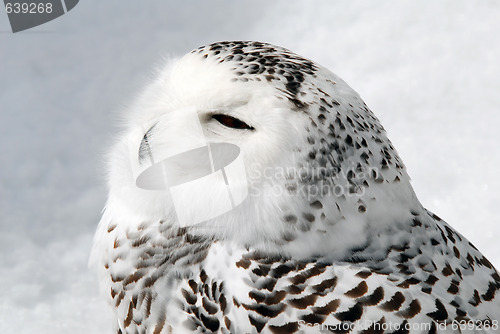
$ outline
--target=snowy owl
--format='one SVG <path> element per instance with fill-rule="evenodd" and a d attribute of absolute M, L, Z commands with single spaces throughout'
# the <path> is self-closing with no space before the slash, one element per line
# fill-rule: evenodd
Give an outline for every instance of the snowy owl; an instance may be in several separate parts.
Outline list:
<path fill-rule="evenodd" d="M 109 197 L 96 233 L 90 264 L 98 270 L 101 289 L 113 311 L 117 333 L 499 333 L 500 313 L 500 276 L 493 266 L 470 242 L 441 219 L 421 206 L 412 188 L 405 167 L 378 120 L 358 95 L 341 79 L 323 67 L 284 48 L 260 42 L 230 41 L 201 47 L 168 65 L 130 108 L 123 133 L 109 156 Z M 207 147 L 218 147 L 231 156 L 214 168 L 216 157 Z M 239 183 L 228 203 L 221 187 Z M 212 168 L 207 174 L 203 166 L 209 159 Z"/>

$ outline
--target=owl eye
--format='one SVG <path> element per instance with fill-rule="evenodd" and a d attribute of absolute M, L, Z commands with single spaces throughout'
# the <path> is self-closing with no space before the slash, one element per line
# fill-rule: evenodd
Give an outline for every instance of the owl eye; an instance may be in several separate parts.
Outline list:
<path fill-rule="evenodd" d="M 215 114 L 211 117 L 223 125 L 227 127 L 235 129 L 239 129 L 254 130 L 254 127 L 253 127 L 238 119 L 234 117 L 223 114 Z"/>

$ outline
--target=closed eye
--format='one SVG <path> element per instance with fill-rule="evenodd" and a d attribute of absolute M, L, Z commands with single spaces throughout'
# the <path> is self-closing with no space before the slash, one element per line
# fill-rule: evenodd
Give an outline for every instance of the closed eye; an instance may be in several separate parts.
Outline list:
<path fill-rule="evenodd" d="M 227 127 L 235 129 L 254 130 L 254 127 L 251 126 L 242 121 L 241 120 L 231 116 L 223 114 L 213 114 L 212 117 L 214 119 L 223 125 Z"/>

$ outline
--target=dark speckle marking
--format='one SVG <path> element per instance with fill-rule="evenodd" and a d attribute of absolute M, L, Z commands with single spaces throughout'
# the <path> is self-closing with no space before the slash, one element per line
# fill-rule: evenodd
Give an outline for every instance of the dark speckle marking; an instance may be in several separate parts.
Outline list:
<path fill-rule="evenodd" d="M 410 278 L 397 285 L 398 287 L 405 288 L 405 289 L 412 285 L 419 284 L 421 282 L 420 280 L 413 277 Z"/>
<path fill-rule="evenodd" d="M 300 309 L 305 309 L 315 303 L 318 297 L 318 295 L 314 294 L 310 294 L 312 295 L 305 296 L 301 298 L 293 299 L 289 300 L 289 304 L 294 307 Z"/>
<path fill-rule="evenodd" d="M 337 283 L 337 278 L 335 277 L 333 278 L 324 280 L 324 281 L 319 284 L 312 286 L 313 290 L 314 289 L 317 294 L 322 294 L 327 290 L 328 290 L 330 291 L 334 289 Z"/>
<path fill-rule="evenodd" d="M 418 314 L 419 314 L 421 310 L 421 306 L 418 300 L 417 301 L 416 299 L 412 301 L 406 309 L 398 312 L 397 315 L 407 319 L 410 319 L 414 317 Z"/>
<path fill-rule="evenodd" d="M 323 207 L 322 203 L 319 201 L 315 201 L 311 203 L 310 202 L 310 206 L 315 209 L 322 209 Z"/>
<path fill-rule="evenodd" d="M 336 318 L 341 321 L 345 321 L 354 322 L 360 319 L 363 313 L 363 308 L 361 304 L 357 303 L 349 309 L 347 311 L 335 314 Z"/>
<path fill-rule="evenodd" d="M 288 215 L 284 217 L 284 221 L 288 223 L 292 223 L 292 224 L 297 222 L 297 217 L 294 215 Z"/>
<path fill-rule="evenodd" d="M 470 304 L 473 306 L 478 306 L 481 302 L 481 300 L 479 294 L 477 290 L 474 290 L 474 293 L 472 297 L 469 301 L 469 305 Z"/>
<path fill-rule="evenodd" d="M 390 300 L 382 304 L 380 307 L 382 310 L 390 312 L 399 310 L 402 304 L 404 303 L 405 299 L 404 295 L 400 292 L 398 291 L 392 296 Z"/>
<path fill-rule="evenodd" d="M 248 269 L 251 264 L 251 261 L 247 259 L 243 259 L 245 258 L 241 259 L 240 261 L 236 262 L 236 266 L 241 268 Z"/>
<path fill-rule="evenodd" d="M 497 285 L 493 282 L 489 282 L 488 289 L 485 294 L 482 295 L 482 298 L 486 301 L 492 301 L 495 296 L 496 292 L 498 289 Z"/>
<path fill-rule="evenodd" d="M 290 279 L 293 284 L 296 285 L 304 283 L 306 280 L 310 278 L 318 275 L 322 273 L 325 269 L 326 268 L 322 267 L 315 266 L 310 269 L 304 271 L 299 274 L 298 274 Z"/>
<path fill-rule="evenodd" d="M 299 324 L 296 322 L 290 322 L 286 324 L 281 326 L 276 326 L 270 325 L 269 328 L 272 334 L 282 334 L 295 333 L 299 328 Z"/>
<path fill-rule="evenodd" d="M 448 314 L 445 308 L 445 307 L 439 299 L 436 299 L 435 304 L 437 310 L 433 312 L 429 313 L 427 313 L 427 315 L 436 321 L 443 321 L 448 319 Z"/>
<path fill-rule="evenodd" d="M 448 263 L 442 271 L 442 274 L 447 277 L 453 274 L 454 273 L 450 265 Z"/>
<path fill-rule="evenodd" d="M 249 315 L 249 319 L 251 324 L 255 327 L 258 333 L 260 333 L 266 324 L 266 322 L 259 320 L 255 317 L 251 315 Z"/>
<path fill-rule="evenodd" d="M 270 275 L 275 278 L 277 279 L 287 274 L 291 271 L 294 270 L 294 266 L 285 264 L 282 264 L 277 267 L 273 269 L 271 269 Z"/>
<path fill-rule="evenodd" d="M 282 312 L 284 311 L 286 305 L 282 304 L 275 305 L 269 306 L 260 304 L 252 305 L 242 304 L 244 308 L 250 311 L 254 311 L 260 315 L 264 317 L 273 318 L 277 316 Z"/>
<path fill-rule="evenodd" d="M 127 316 L 124 321 L 124 326 L 127 327 L 131 324 L 133 317 L 133 303 L 131 302 L 130 301 L 128 309 Z"/>
<path fill-rule="evenodd" d="M 362 281 L 354 288 L 346 292 L 345 295 L 352 298 L 357 298 L 362 296 L 367 293 L 368 289 L 368 286 L 366 282 L 364 281 Z"/>
<path fill-rule="evenodd" d="M 314 223 L 315 217 L 313 214 L 309 213 L 303 213 L 303 218 L 307 221 L 312 223 L 313 221 Z"/>
<path fill-rule="evenodd" d="M 361 271 L 357 273 L 356 276 L 361 278 L 365 279 L 372 275 L 372 272 L 370 271 Z"/>
<path fill-rule="evenodd" d="M 335 312 L 340 305 L 340 300 L 336 299 L 334 299 L 325 305 L 320 307 L 314 307 L 313 309 L 313 313 L 317 315 L 324 315 L 326 316 L 333 312 Z"/>
<path fill-rule="evenodd" d="M 372 306 L 376 305 L 380 302 L 381 302 L 384 297 L 384 291 L 382 287 L 377 287 L 373 292 L 373 293 L 367 296 L 357 299 L 357 302 L 360 303 L 365 306 Z"/>
<path fill-rule="evenodd" d="M 458 281 L 452 280 L 449 287 L 447 291 L 448 293 L 456 295 L 459 291 Z"/>
<path fill-rule="evenodd" d="M 438 281 L 438 278 L 435 276 L 431 274 L 431 276 L 430 274 L 425 282 L 426 284 L 433 285 Z"/>

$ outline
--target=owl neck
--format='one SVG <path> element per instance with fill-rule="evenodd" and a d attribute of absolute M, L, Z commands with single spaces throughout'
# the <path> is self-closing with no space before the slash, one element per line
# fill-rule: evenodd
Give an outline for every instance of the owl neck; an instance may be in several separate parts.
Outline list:
<path fill-rule="evenodd" d="M 282 237 L 274 241 L 282 253 L 296 259 L 321 256 L 329 256 L 335 258 L 344 258 L 349 251 L 366 243 L 368 239 L 374 235 L 383 234 L 397 226 L 411 224 L 414 212 L 425 212 L 409 183 L 400 182 L 396 184 L 386 184 L 374 186 L 366 189 L 364 193 L 356 196 L 339 198 L 334 195 L 330 195 L 319 198 L 312 198 L 305 201 L 306 205 L 296 206 L 287 210 L 284 221 L 285 232 Z M 257 248 L 261 247 L 269 249 L 269 245 L 260 244 Z"/>
<path fill-rule="evenodd" d="M 423 211 L 422 207 L 415 195 L 405 171 L 383 170 L 379 172 L 368 169 L 354 175 L 348 173 L 336 179 L 335 187 L 324 184 L 331 191 L 323 193 L 319 189 L 312 187 L 298 187 L 296 192 L 277 197 L 272 188 L 268 191 L 264 190 L 255 196 L 250 193 L 247 199 L 232 211 L 214 219 L 188 228 L 189 233 L 229 243 L 238 248 L 277 253 L 299 259 L 313 256 L 332 255 L 343 257 L 349 250 L 364 244 L 369 236 L 386 230 L 393 225 L 411 223 L 412 212 Z M 118 212 L 124 217 L 119 222 L 124 231 L 136 230 L 145 222 L 175 222 L 175 211 L 169 204 L 169 199 L 154 192 L 149 192 L 130 187 L 129 191 L 112 189 L 113 194 L 106 210 L 109 214 Z M 316 188 L 322 184 L 315 182 Z M 136 215 L 136 219 L 129 218 Z"/>

